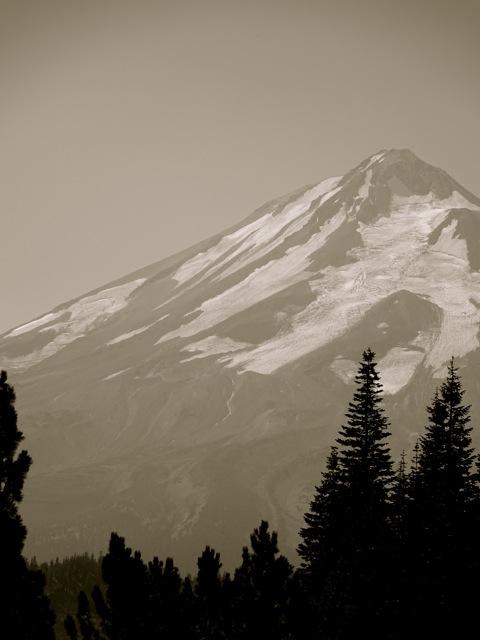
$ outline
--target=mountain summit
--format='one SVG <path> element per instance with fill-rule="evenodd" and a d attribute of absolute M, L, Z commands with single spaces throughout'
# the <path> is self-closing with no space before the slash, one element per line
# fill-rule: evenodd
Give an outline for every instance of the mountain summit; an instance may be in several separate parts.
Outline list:
<path fill-rule="evenodd" d="M 377 353 L 387 401 L 395 410 L 394 445 L 408 448 L 412 425 L 422 425 L 424 407 L 452 355 L 456 356 L 469 390 L 477 391 L 474 371 L 480 362 L 478 334 L 480 322 L 480 201 L 442 170 L 425 163 L 408 150 L 382 150 L 343 176 L 326 179 L 266 204 L 238 225 L 185 251 L 56 308 L 38 319 L 9 331 L 0 338 L 0 367 L 7 368 L 18 391 L 20 416 L 35 462 L 25 504 L 31 551 L 40 557 L 104 548 L 111 529 L 119 530 L 147 553 L 172 554 L 190 566 L 204 543 L 213 543 L 230 563 L 261 516 L 280 529 L 285 545 L 293 550 L 304 507 L 320 474 L 321 461 L 341 421 L 361 349 L 369 344 Z"/>

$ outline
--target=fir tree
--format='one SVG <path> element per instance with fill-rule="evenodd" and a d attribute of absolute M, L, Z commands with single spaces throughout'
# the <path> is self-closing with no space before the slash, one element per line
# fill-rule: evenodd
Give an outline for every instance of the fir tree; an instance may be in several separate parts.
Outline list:
<path fill-rule="evenodd" d="M 302 568 L 313 580 L 326 574 L 329 570 L 329 562 L 333 559 L 339 536 L 346 524 L 344 520 L 344 494 L 345 488 L 342 471 L 339 461 L 338 447 L 334 446 L 331 450 L 326 463 L 326 470 L 323 475 L 321 484 L 316 487 L 316 493 L 310 505 L 310 511 L 305 514 L 304 518 L 306 526 L 300 530 L 302 541 L 297 549 L 302 561 Z"/>
<path fill-rule="evenodd" d="M 304 515 L 305 527 L 300 530 L 301 542 L 297 550 L 302 560 L 300 571 L 294 584 L 293 610 L 296 632 L 299 637 L 309 638 L 314 634 L 325 628 L 326 622 L 322 614 L 328 611 L 330 618 L 340 597 L 337 593 L 337 588 L 341 588 L 341 581 L 337 574 L 339 558 L 341 553 L 340 545 L 346 528 L 349 524 L 346 519 L 344 478 L 339 459 L 338 447 L 333 446 L 326 462 L 326 470 L 322 475 L 321 484 L 316 487 L 316 492 L 310 506 L 310 511 Z"/>
<path fill-rule="evenodd" d="M 350 638 L 353 633 L 369 633 L 370 637 L 388 637 L 388 633 L 382 625 L 392 604 L 393 596 L 388 586 L 392 583 L 391 571 L 390 490 L 393 477 L 391 457 L 386 440 L 389 435 L 388 424 L 382 405 L 382 388 L 376 368 L 373 351 L 366 349 L 356 377 L 357 389 L 348 407 L 346 423 L 342 426 L 337 440 L 338 450 L 333 449 L 328 461 L 328 467 L 311 506 L 311 511 L 305 515 L 306 527 L 299 532 L 303 540 L 298 550 L 303 562 L 303 571 L 309 580 L 316 603 L 320 627 L 326 637 Z"/>
<path fill-rule="evenodd" d="M 417 610 L 422 613 L 423 628 L 439 635 L 458 632 L 462 625 L 467 624 L 466 607 L 469 601 L 473 607 L 475 575 L 478 570 L 478 514 L 479 493 L 475 470 L 475 458 L 471 439 L 470 406 L 463 402 L 464 392 L 453 357 L 448 366 L 447 376 L 427 409 L 428 422 L 421 440 L 412 517 L 412 536 L 411 547 L 416 559 L 416 570 L 412 576 L 418 586 L 417 595 Z"/>
<path fill-rule="evenodd" d="M 23 486 L 32 461 L 27 452 L 23 450 L 16 456 L 17 449 L 24 436 L 17 426 L 17 415 L 14 405 L 16 399 L 14 389 L 8 384 L 6 371 L 1 371 L 0 376 L 0 636 L 9 633 L 18 640 L 49 640 L 54 638 L 53 626 L 55 619 L 48 600 L 44 593 L 45 579 L 41 571 L 28 568 L 27 564 L 22 554 L 26 533 L 26 529 L 18 512 L 18 506 L 23 498 Z"/>

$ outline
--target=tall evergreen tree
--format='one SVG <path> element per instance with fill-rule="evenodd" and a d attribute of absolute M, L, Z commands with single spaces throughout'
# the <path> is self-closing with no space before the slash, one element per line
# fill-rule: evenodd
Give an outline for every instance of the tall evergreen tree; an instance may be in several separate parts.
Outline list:
<path fill-rule="evenodd" d="M 457 633 L 462 626 L 467 624 L 466 608 L 473 609 L 473 600 L 478 569 L 478 516 L 479 492 L 471 437 L 470 408 L 463 400 L 464 392 L 453 357 L 448 366 L 447 377 L 435 394 L 431 404 L 427 409 L 428 419 L 424 434 L 420 440 L 420 450 L 413 503 L 411 550 L 415 554 L 416 568 L 412 580 L 418 585 L 417 596 L 417 611 L 423 613 L 420 622 L 424 629 L 439 635 Z"/>
<path fill-rule="evenodd" d="M 29 569 L 22 553 L 26 534 L 26 530 L 18 511 L 18 506 L 23 497 L 23 486 L 32 461 L 27 452 L 23 449 L 17 456 L 17 449 L 24 436 L 17 426 L 17 414 L 15 408 L 15 393 L 13 387 L 8 384 L 6 371 L 1 371 L 0 376 L 0 636 L 7 632 L 19 640 L 49 640 L 54 638 L 53 626 L 55 619 L 48 600 L 44 593 L 45 579 L 41 571 Z"/>
<path fill-rule="evenodd" d="M 349 638 L 354 634 L 369 632 L 369 637 L 389 637 L 384 622 L 390 607 L 392 595 L 387 587 L 392 582 L 390 558 L 391 546 L 390 514 L 391 508 L 389 495 L 393 476 L 391 456 L 386 440 L 389 435 L 389 425 L 382 406 L 382 388 L 376 368 L 375 354 L 369 348 L 364 352 L 355 380 L 357 388 L 348 407 L 346 423 L 342 426 L 337 440 L 338 451 L 334 449 L 330 455 L 327 471 L 305 518 L 306 527 L 301 530 L 302 542 L 298 550 L 303 562 L 303 570 L 316 592 L 318 615 L 324 635 L 328 638 Z"/>
<path fill-rule="evenodd" d="M 102 574 L 103 580 L 106 585 L 105 597 L 100 589 L 94 589 L 92 594 L 98 615 L 101 619 L 101 629 L 105 636 L 112 640 L 149 640 L 150 636 L 149 597 L 149 590 L 147 568 L 142 560 L 140 552 L 134 552 L 125 545 L 125 539 L 113 532 L 110 539 L 109 549 L 102 561 Z"/>
<path fill-rule="evenodd" d="M 222 613 L 222 579 L 220 575 L 220 571 L 222 564 L 220 560 L 220 554 L 216 552 L 207 545 L 197 562 L 198 570 L 195 586 L 197 629 L 197 635 L 200 640 L 216 640 L 224 637 Z"/>
<path fill-rule="evenodd" d="M 326 462 L 326 470 L 322 475 L 322 483 L 316 487 L 316 493 L 310 505 L 310 511 L 305 514 L 304 518 L 306 526 L 300 530 L 302 541 L 297 549 L 302 559 L 302 566 L 312 579 L 321 578 L 329 571 L 329 562 L 333 559 L 340 534 L 345 526 L 344 493 L 345 487 L 342 469 L 339 462 L 338 447 L 333 446 Z"/>
<path fill-rule="evenodd" d="M 283 555 L 279 555 L 278 536 L 275 531 L 270 533 L 267 521 L 262 521 L 259 527 L 254 529 L 250 537 L 251 551 L 246 545 L 243 549 L 242 563 L 235 573 L 234 579 L 237 597 L 235 608 L 235 638 L 283 640 L 289 637 L 289 631 L 287 621 L 289 586 L 293 568 Z"/>
<path fill-rule="evenodd" d="M 164 562 L 155 557 L 148 565 L 148 602 L 149 621 L 148 626 L 151 637 L 160 637 L 164 640 L 173 640 L 185 634 L 189 621 L 190 610 L 185 610 L 185 600 L 182 593 L 182 579 L 178 569 L 175 565 L 173 559 L 168 556 Z"/>

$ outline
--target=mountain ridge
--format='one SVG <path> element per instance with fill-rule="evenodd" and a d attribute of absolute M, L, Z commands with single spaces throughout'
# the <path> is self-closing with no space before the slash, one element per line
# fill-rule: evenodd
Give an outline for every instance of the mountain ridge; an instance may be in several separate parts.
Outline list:
<path fill-rule="evenodd" d="M 17 389 L 19 410 L 35 464 L 24 504 L 31 552 L 46 558 L 54 540 L 59 554 L 103 549 L 111 529 L 119 530 L 147 553 L 173 554 L 189 567 L 202 544 L 216 544 L 229 564 L 261 517 L 267 517 L 285 538 L 288 551 L 293 555 L 301 514 L 321 470 L 321 464 L 348 401 L 355 364 L 364 346 L 376 349 L 385 390 L 386 408 L 396 412 L 393 449 L 409 448 L 416 434 L 410 425 L 424 419 L 422 411 L 452 354 L 456 356 L 473 394 L 478 390 L 474 368 L 479 364 L 480 288 L 480 251 L 475 240 L 480 234 L 480 201 L 442 170 L 429 165 L 407 150 L 381 150 L 342 176 L 326 179 L 269 202 L 226 231 L 54 308 L 51 312 L 0 335 L 0 367 L 7 368 Z"/>

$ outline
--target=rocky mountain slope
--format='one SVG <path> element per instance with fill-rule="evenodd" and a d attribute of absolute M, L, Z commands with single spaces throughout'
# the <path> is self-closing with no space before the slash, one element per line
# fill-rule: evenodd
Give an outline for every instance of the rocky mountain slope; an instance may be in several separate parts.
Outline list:
<path fill-rule="evenodd" d="M 408 150 L 379 151 L 342 177 L 330 178 L 269 203 L 228 231 L 55 309 L 49 313 L 0 337 L 0 366 L 7 369 L 17 391 L 20 420 L 34 461 L 23 510 L 29 530 L 28 552 L 43 559 L 72 552 L 105 548 L 110 530 L 117 530 L 148 554 L 172 554 L 188 568 L 206 542 L 222 551 L 226 565 L 236 562 L 249 533 L 262 516 L 280 530 L 282 548 L 293 556 L 301 517 L 321 473 L 324 456 L 340 424 L 353 389 L 352 380 L 363 347 L 371 346 L 377 354 L 392 422 L 393 448 L 410 447 L 424 419 L 424 408 L 451 355 L 457 356 L 472 402 L 478 394 L 480 299 L 480 201 L 440 169 L 427 165 Z"/>

